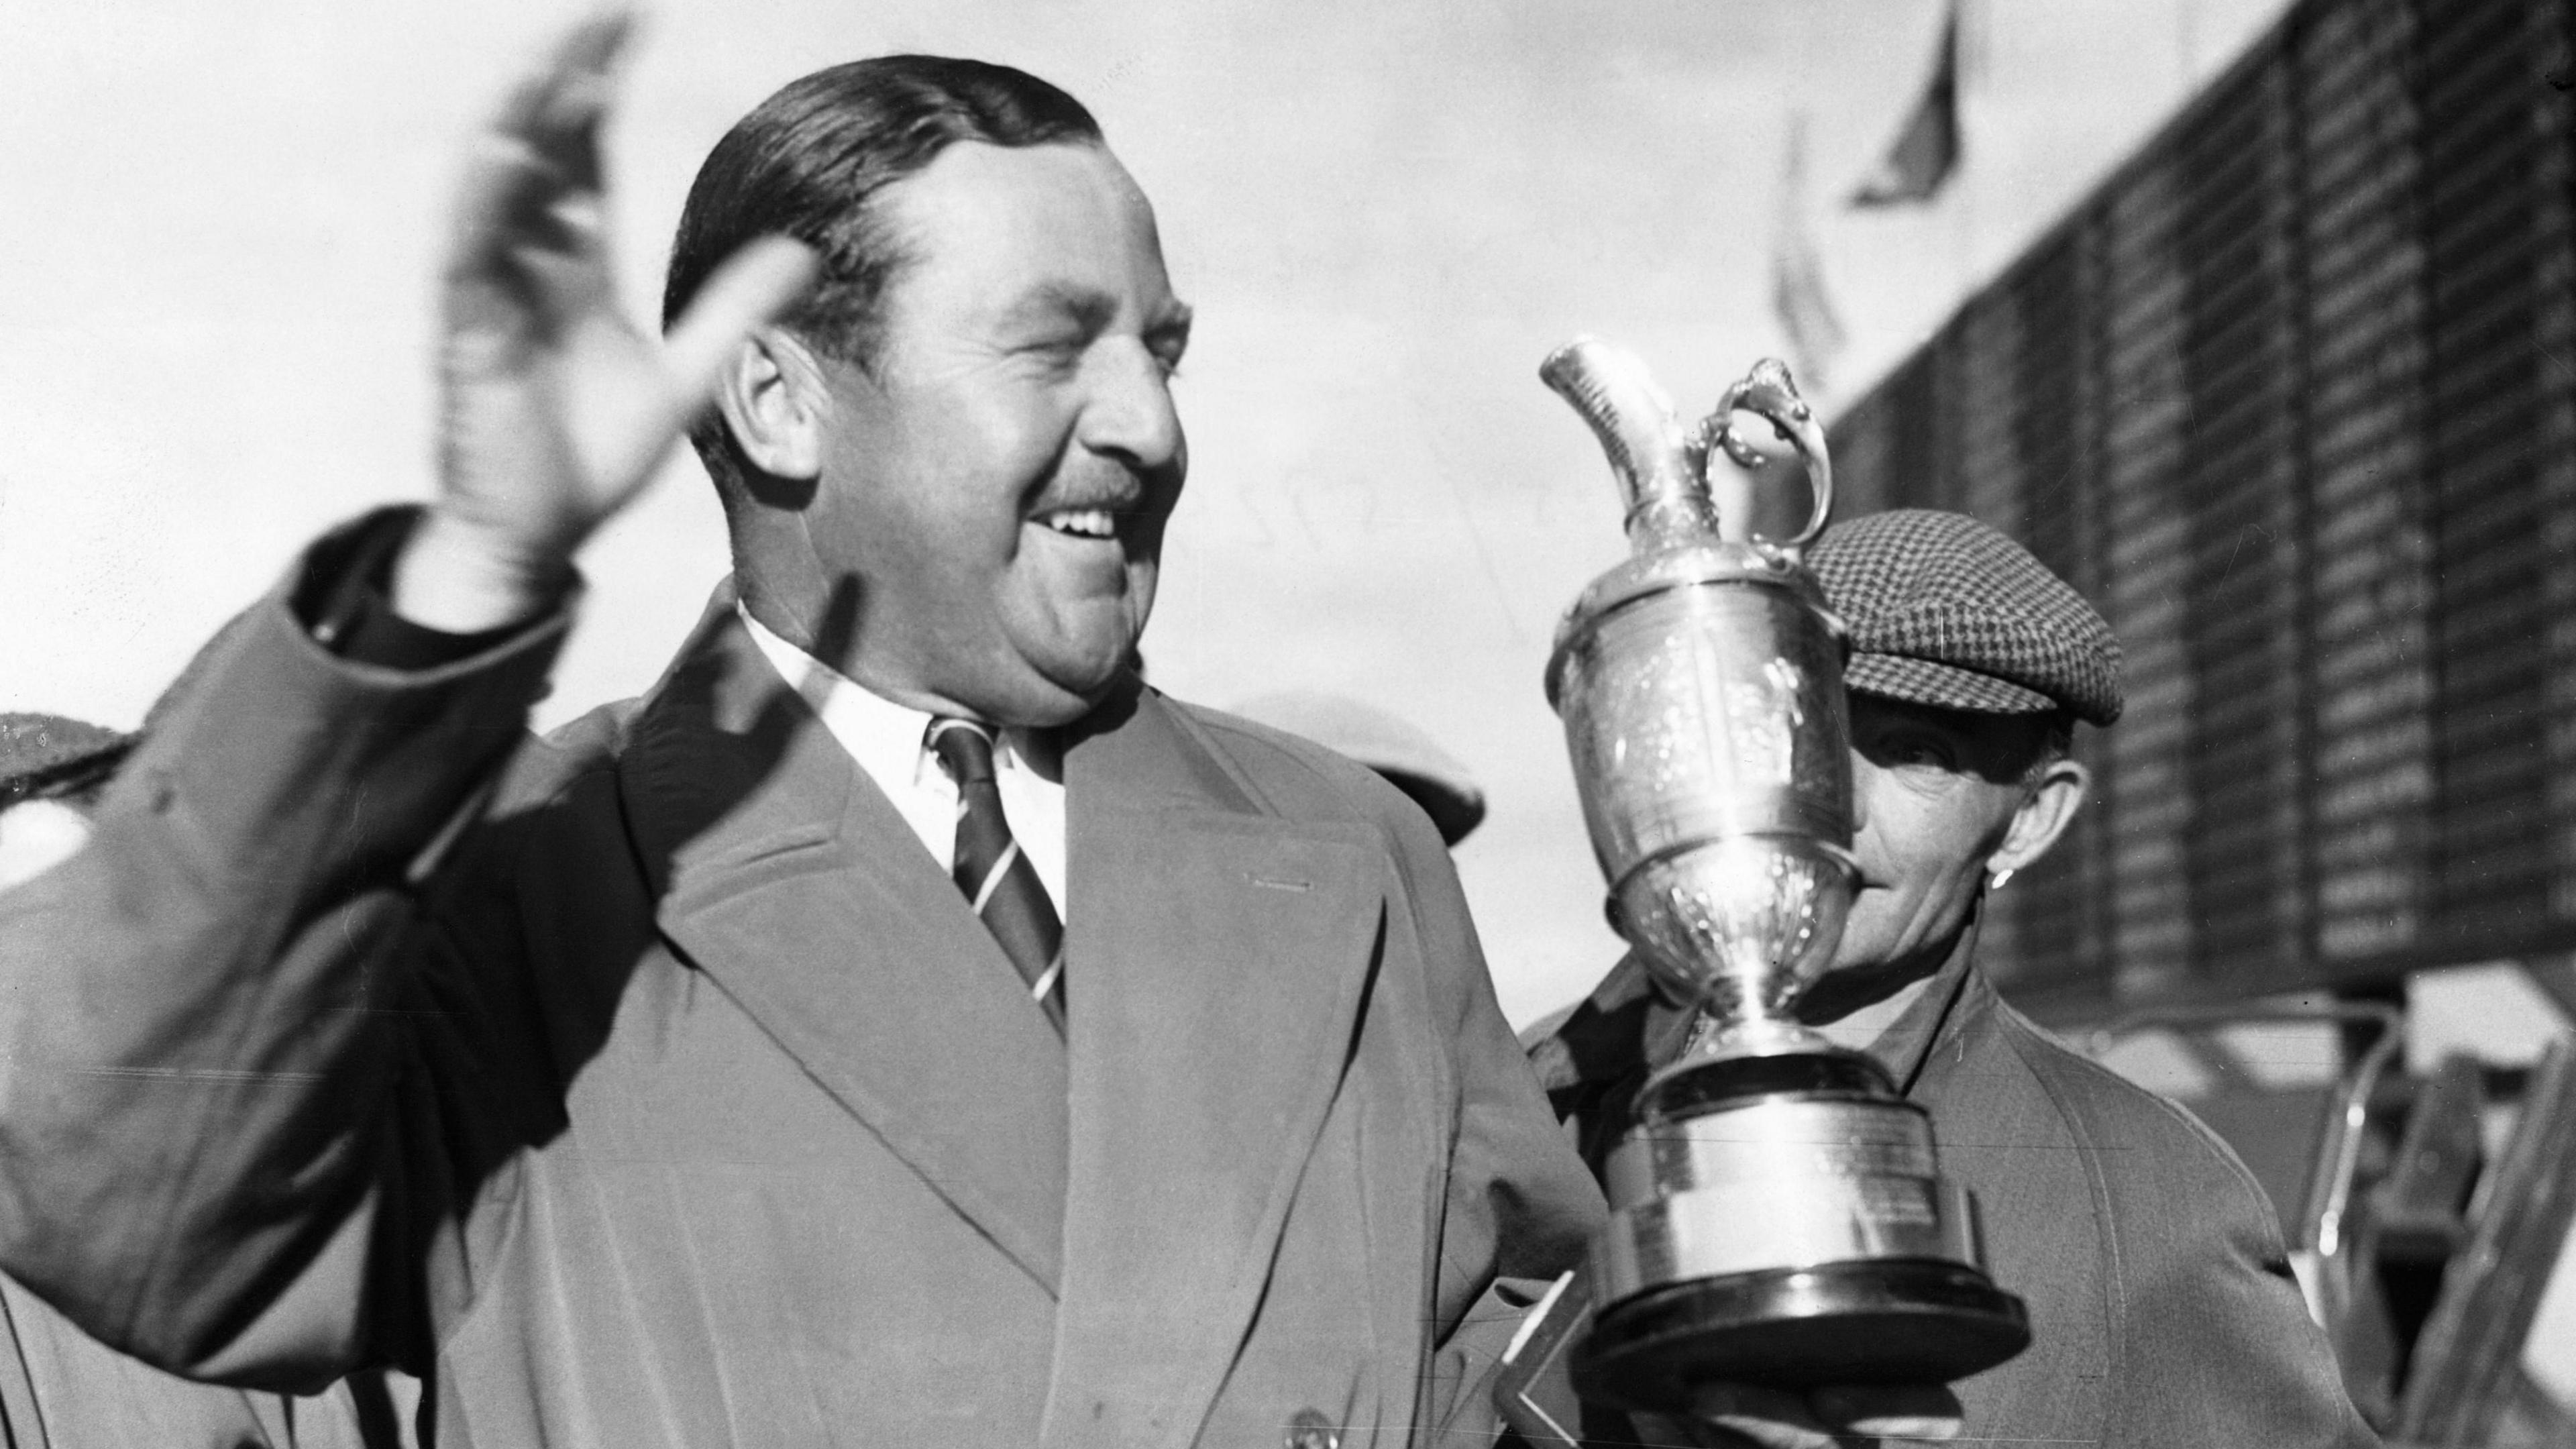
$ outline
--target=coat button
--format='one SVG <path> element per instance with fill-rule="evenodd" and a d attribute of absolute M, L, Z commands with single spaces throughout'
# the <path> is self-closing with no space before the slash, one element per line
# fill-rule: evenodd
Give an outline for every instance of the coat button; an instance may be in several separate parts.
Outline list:
<path fill-rule="evenodd" d="M 1340 1441 L 1338 1432 L 1330 1421 L 1314 1409 L 1304 1409 L 1297 1412 L 1290 1421 L 1284 1436 L 1285 1449 L 1339 1449 Z"/>

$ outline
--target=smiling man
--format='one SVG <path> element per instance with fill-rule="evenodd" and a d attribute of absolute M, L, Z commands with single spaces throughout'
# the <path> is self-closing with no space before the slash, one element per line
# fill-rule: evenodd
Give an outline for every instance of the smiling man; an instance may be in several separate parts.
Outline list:
<path fill-rule="evenodd" d="M 1751 1386 L 1712 1395 L 1705 1407 L 1736 1434 L 1785 1449 L 1827 1449 L 1837 1431 L 1955 1435 L 1964 1443 L 2341 1447 L 2375 1442 L 2344 1394 L 2328 1345 L 2306 1314 L 2269 1201 L 2231 1151 L 2186 1113 L 2067 1050 L 2001 1001 L 1975 961 L 1982 902 L 2049 851 L 2082 803 L 2089 775 L 2068 753 L 2077 725 L 2109 726 L 2122 712 L 2118 642 L 2095 609 L 2019 545 L 1962 514 L 1899 509 L 1832 527 L 1808 556 L 1832 607 L 1848 622 L 1857 894 L 1831 969 L 1799 1001 L 1799 1014 L 1838 1041 L 1876 1056 L 1910 1099 L 1930 1109 L 1945 1174 L 1976 1193 L 1990 1273 L 2029 1306 L 2034 1342 L 2021 1356 L 1938 1394 L 1824 1392 L 1807 1401 Z M 1648 1071 L 1682 1052 L 1692 1023 L 1628 960 L 1567 1017 L 1532 1029 L 1533 1061 L 1597 1166 L 1606 1156 Z"/>
<path fill-rule="evenodd" d="M 1132 672 L 1187 459 L 1169 384 L 1188 334 L 1143 195 L 1070 96 L 1017 70 L 901 56 L 819 71 L 752 111 L 708 157 L 680 223 L 659 350 L 616 319 L 601 251 L 595 134 L 620 25 L 586 26 L 507 110 L 472 167 L 448 278 L 439 497 L 328 537 L 210 651 L 111 790 L 89 847 L 0 899 L 0 967 L 37 953 L 65 964 L 9 1001 L 0 1148 L 31 1170 L 0 1182 L 0 1260 L 102 1338 L 189 1374 L 288 1387 L 387 1362 L 429 1378 L 425 1442 L 501 1446 L 1345 1446 L 1492 1441 L 1481 1373 L 1517 1325 L 1506 1281 L 1564 1267 L 1601 1210 L 1498 1014 L 1441 840 L 1418 810 L 1366 771 L 1310 745 L 1160 697 Z M 521 730 L 570 618 L 573 550 L 633 495 L 685 425 L 723 496 L 735 568 L 655 690 L 533 742 Z"/>

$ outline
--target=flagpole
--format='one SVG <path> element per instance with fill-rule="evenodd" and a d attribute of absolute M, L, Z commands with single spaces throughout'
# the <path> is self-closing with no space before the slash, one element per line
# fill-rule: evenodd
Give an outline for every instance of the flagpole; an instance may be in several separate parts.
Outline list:
<path fill-rule="evenodd" d="M 1954 32 L 1955 114 L 1964 145 L 1973 82 L 1982 79 L 1980 72 L 1985 62 L 1983 47 L 1983 8 L 1978 0 L 1952 0 Z M 1975 279 L 1975 196 L 1980 168 L 1962 167 L 1954 189 L 1958 214 L 1954 227 L 1954 296 L 1963 303 Z"/>

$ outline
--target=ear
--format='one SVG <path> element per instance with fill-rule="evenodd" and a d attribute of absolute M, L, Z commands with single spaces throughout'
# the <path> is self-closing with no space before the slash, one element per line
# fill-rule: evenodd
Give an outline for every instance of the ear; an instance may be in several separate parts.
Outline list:
<path fill-rule="evenodd" d="M 2075 816 L 2090 788 L 2090 774 L 2084 765 L 2072 759 L 2059 759 L 2046 767 L 2017 810 L 1998 849 L 1988 858 L 1987 869 L 1991 873 L 2023 870 L 2036 863 L 2052 848 Z"/>
<path fill-rule="evenodd" d="M 819 359 L 793 334 L 778 326 L 761 326 L 750 332 L 719 379 L 715 401 L 745 457 L 759 471 L 776 478 L 809 481 L 819 476 L 828 396 Z"/>

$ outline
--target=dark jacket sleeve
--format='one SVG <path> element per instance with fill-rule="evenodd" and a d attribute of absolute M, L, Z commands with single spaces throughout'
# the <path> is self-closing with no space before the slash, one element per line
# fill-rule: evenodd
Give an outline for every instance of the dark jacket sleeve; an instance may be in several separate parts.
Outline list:
<path fill-rule="evenodd" d="M 2189 1443 L 2219 1449 L 2359 1449 L 2379 1443 L 2348 1397 L 2329 1343 L 2310 1317 L 2291 1270 L 2274 1210 L 2253 1177 L 2224 1143 L 2181 1108 L 2071 1057 L 2051 1088 L 2093 1144 L 2118 1262 L 2118 1399 L 2108 1407 L 2106 1446 L 2128 1449 Z"/>
<path fill-rule="evenodd" d="M 350 555 L 345 535 L 320 543 L 283 587 L 225 630 L 156 713 L 150 736 L 110 788 L 88 847 L 0 900 L 0 1264 L 102 1340 L 178 1373 L 270 1386 L 308 1389 L 390 1349 L 370 1322 L 407 1309 L 378 1273 L 389 1223 L 438 1215 L 451 1177 L 427 1159 L 396 1099 L 409 1053 L 417 960 L 427 948 L 420 903 L 432 843 L 450 839 L 515 751 L 564 629 L 559 617 L 448 667 L 404 672 L 349 662 L 317 643 L 296 611 Z"/>

